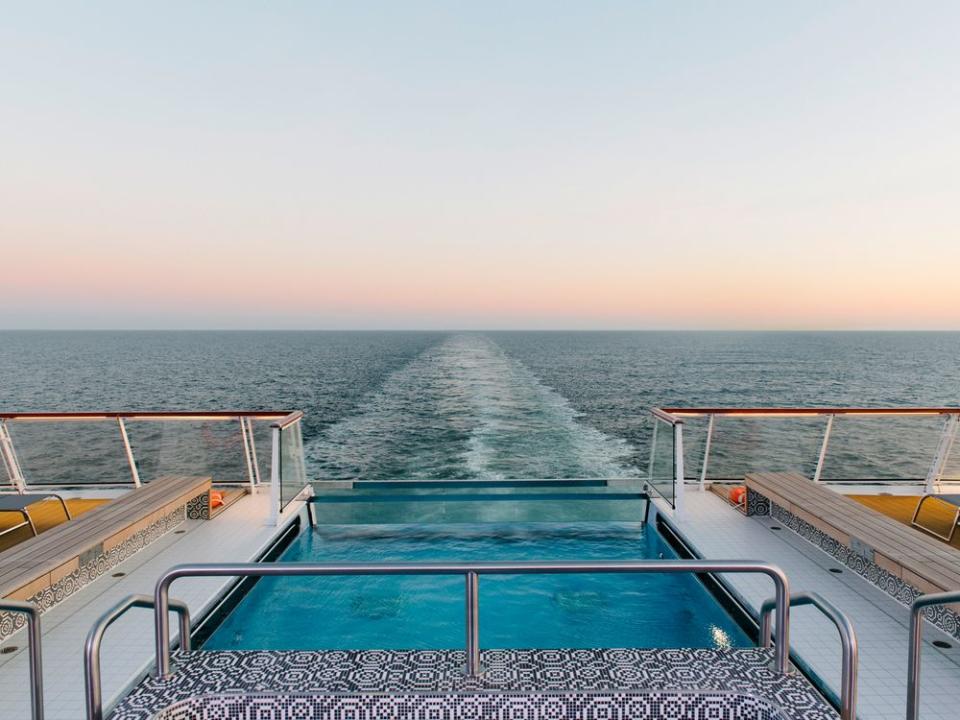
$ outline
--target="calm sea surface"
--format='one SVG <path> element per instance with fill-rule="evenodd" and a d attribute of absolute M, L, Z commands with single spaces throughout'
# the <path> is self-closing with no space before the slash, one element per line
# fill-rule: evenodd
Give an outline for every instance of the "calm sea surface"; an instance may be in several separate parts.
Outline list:
<path fill-rule="evenodd" d="M 957 405 L 960 400 L 960 333 L 622 333 L 510 332 L 458 333 L 397 332 L 0 332 L 0 409 L 8 411 L 96 410 L 301 409 L 306 413 L 304 433 L 309 472 L 314 479 L 589 477 L 634 475 L 647 467 L 651 405 L 867 406 Z M 825 472 L 830 478 L 923 476 L 937 444 L 938 419 L 919 420 L 838 420 Z M 717 424 L 711 475 L 735 475 L 751 468 L 811 470 L 815 463 L 824 421 L 723 420 Z M 75 461 L 40 448 L 43 431 L 66 442 L 73 430 L 48 431 L 16 426 L 13 433 L 23 456 L 44 473 L 77 473 Z M 694 475 L 702 449 L 703 424 L 690 424 L 687 457 Z M 960 474 L 960 458 L 953 458 L 951 472 Z"/>

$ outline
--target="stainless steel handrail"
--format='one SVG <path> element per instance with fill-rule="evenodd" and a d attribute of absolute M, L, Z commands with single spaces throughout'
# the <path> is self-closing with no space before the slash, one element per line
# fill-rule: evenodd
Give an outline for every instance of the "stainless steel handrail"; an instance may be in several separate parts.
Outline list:
<path fill-rule="evenodd" d="M 132 608 L 154 608 L 154 599 L 147 595 L 131 595 L 124 599 L 100 617 L 88 633 L 84 647 L 84 670 L 87 720 L 103 720 L 102 682 L 100 659 L 101 644 L 106 630 L 125 613 Z M 178 613 L 181 649 L 188 652 L 191 648 L 190 638 L 191 626 L 189 609 L 185 602 L 168 598 L 168 608 Z"/>
<path fill-rule="evenodd" d="M 850 619 L 841 611 L 817 593 L 803 592 L 792 594 L 789 599 L 790 606 L 813 605 L 835 624 L 840 634 L 842 647 L 842 668 L 840 702 L 840 720 L 855 720 L 858 688 L 858 669 L 859 655 L 856 634 Z M 772 627 L 771 611 L 775 608 L 775 599 L 765 600 L 760 609 L 761 628 L 759 633 L 762 647 L 769 647 L 771 643 Z"/>
<path fill-rule="evenodd" d="M 922 639 L 922 618 L 921 611 L 927 607 L 956 603 L 960 603 L 960 591 L 949 591 L 945 592 L 922 595 L 912 602 L 910 614 L 910 630 L 908 654 L 907 709 L 906 716 L 907 720 L 918 720 L 920 697 L 920 678 Z"/>
<path fill-rule="evenodd" d="M 29 659 L 29 670 L 31 701 L 31 720 L 43 720 L 44 715 L 43 698 L 43 673 L 41 647 L 40 609 L 33 603 L 0 598 L 0 611 L 16 612 L 26 615 Z"/>
<path fill-rule="evenodd" d="M 784 572 L 775 565 L 760 561 L 736 560 L 698 560 L 664 560 L 554 563 L 540 562 L 381 564 L 255 563 L 191 564 L 175 566 L 164 573 L 157 582 L 154 595 L 155 633 L 158 678 L 167 678 L 171 672 L 169 641 L 169 587 L 175 579 L 187 577 L 337 576 L 390 575 L 460 575 L 465 576 L 467 673 L 472 677 L 479 673 L 479 575 L 639 573 L 756 573 L 768 575 L 774 582 L 777 614 L 775 657 L 775 669 L 781 673 L 787 673 L 789 656 L 789 582 Z"/>

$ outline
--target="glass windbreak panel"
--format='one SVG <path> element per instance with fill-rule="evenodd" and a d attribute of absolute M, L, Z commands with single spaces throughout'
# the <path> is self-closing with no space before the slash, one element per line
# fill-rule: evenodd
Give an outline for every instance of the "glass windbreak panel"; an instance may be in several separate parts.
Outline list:
<path fill-rule="evenodd" d="M 312 500 L 316 521 L 322 525 L 422 523 L 526 523 L 641 522 L 646 518 L 647 497 L 643 490 L 644 479 L 619 481 L 581 480 L 388 482 L 359 483 L 350 488 L 336 487 L 321 488 Z"/>
<path fill-rule="evenodd" d="M 224 420 L 164 420 L 128 420 L 126 425 L 142 482 L 148 482 L 167 475 L 210 476 L 216 483 L 247 483 L 248 477 L 240 423 L 238 417 Z"/>
<path fill-rule="evenodd" d="M 715 421 L 708 470 L 708 479 L 741 481 L 746 474 L 753 472 L 794 472 L 810 477 L 814 475 L 827 421 L 825 417 L 797 418 L 755 417 L 738 417 L 716 416 Z M 691 474 L 694 468 L 689 468 L 687 475 Z"/>
<path fill-rule="evenodd" d="M 674 473 L 675 469 L 674 444 L 674 427 L 668 423 L 654 419 L 654 431 L 651 441 L 651 456 L 649 478 L 650 487 L 657 493 L 674 505 L 675 495 Z"/>
<path fill-rule="evenodd" d="M 943 428 L 943 418 L 939 416 L 836 416 L 821 480 L 921 480 L 925 478 L 936 454 Z"/>
<path fill-rule="evenodd" d="M 942 480 L 960 481 L 960 426 L 955 425 L 953 431 L 952 444 L 950 448 L 941 478 Z"/>
<path fill-rule="evenodd" d="M 95 421 L 19 421 L 6 423 L 27 486 L 52 485 L 129 484 L 133 482 L 116 419 Z"/>
<path fill-rule="evenodd" d="M 250 418 L 249 421 L 253 436 L 253 448 L 255 452 L 261 484 L 269 485 L 271 474 L 272 433 L 271 425 L 275 420 L 269 419 L 256 419 Z"/>
<path fill-rule="evenodd" d="M 304 462 L 301 423 L 297 422 L 280 431 L 280 508 L 284 507 L 299 494 L 307 483 Z"/>

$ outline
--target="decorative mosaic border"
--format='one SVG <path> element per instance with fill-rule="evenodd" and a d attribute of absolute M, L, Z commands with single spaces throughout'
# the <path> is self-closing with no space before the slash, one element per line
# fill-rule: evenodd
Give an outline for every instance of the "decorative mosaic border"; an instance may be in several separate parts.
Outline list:
<path fill-rule="evenodd" d="M 210 520 L 210 496 L 208 491 L 188 501 L 186 505 L 186 518 L 192 520 Z"/>
<path fill-rule="evenodd" d="M 304 695 L 213 695 L 194 698 L 177 703 L 153 716 L 150 720 L 245 720 L 249 718 L 268 718 L 272 720 L 418 720 L 435 718 L 445 720 L 553 720 L 575 718 L 634 719 L 639 720 L 676 720 L 680 718 L 714 720 L 785 720 L 782 713 L 764 700 L 738 693 L 625 692 L 621 693 L 540 693 L 521 695 L 479 693 L 456 695 L 389 695 L 377 694 L 326 696 Z"/>
<path fill-rule="evenodd" d="M 276 718 L 316 718 L 312 714 L 295 715 L 289 705 L 294 696 L 322 703 L 337 696 L 395 698 L 411 696 L 439 702 L 442 708 L 477 707 L 469 698 L 483 696 L 487 701 L 512 696 L 634 695 L 640 693 L 652 700 L 657 694 L 689 693 L 691 699 L 727 693 L 758 699 L 770 707 L 779 708 L 784 720 L 836 720 L 836 714 L 801 674 L 782 675 L 772 670 L 773 650 L 761 648 L 722 649 L 611 649 L 493 650 L 481 652 L 482 676 L 473 679 L 464 675 L 465 652 L 449 650 L 395 651 L 197 651 L 175 654 L 175 674 L 167 681 L 148 676 L 121 702 L 111 716 L 112 720 L 152 720 L 158 715 L 165 720 Z M 685 705 L 663 705 L 663 717 L 738 720 L 734 714 L 679 715 L 674 712 Z M 546 700 L 521 717 L 572 717 L 545 714 Z M 472 716 L 430 711 L 424 718 L 489 717 L 487 713 Z M 236 713 L 220 712 L 227 695 L 237 700 Z M 369 717 L 344 707 L 340 719 Z M 269 695 L 263 716 L 252 698 Z M 751 720 L 756 714 L 746 714 L 741 720 Z M 182 717 L 172 710 L 183 707 Z M 210 698 L 211 706 L 197 698 Z M 378 718 L 397 717 L 393 712 Z M 189 714 L 200 707 L 203 714 Z"/>
<path fill-rule="evenodd" d="M 748 514 L 769 515 L 886 593 L 908 608 L 916 598 L 924 594 L 921 590 L 898 577 L 873 562 L 872 553 L 868 548 L 860 548 L 847 546 L 819 528 L 803 520 L 783 507 L 756 492 L 749 492 L 748 497 Z M 931 623 L 952 637 L 960 639 L 960 615 L 944 606 L 924 608 L 924 616 Z M 750 494 L 755 497 L 754 512 L 750 512 Z"/>
<path fill-rule="evenodd" d="M 95 580 L 184 521 L 185 515 L 185 506 L 181 506 L 130 536 L 109 550 L 81 557 L 80 567 L 62 578 L 57 582 L 27 599 L 35 603 L 43 613 Z M 0 612 L 0 640 L 6 639 L 25 625 L 27 617 L 20 613 Z"/>

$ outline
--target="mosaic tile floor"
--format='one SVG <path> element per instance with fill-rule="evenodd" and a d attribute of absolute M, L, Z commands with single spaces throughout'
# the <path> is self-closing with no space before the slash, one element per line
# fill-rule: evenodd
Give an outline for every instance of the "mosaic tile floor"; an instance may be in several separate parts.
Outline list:
<path fill-rule="evenodd" d="M 515 702 L 492 706 L 493 698 L 525 694 L 521 717 L 655 717 L 723 719 L 777 717 L 769 707 L 779 708 L 784 720 L 835 720 L 837 715 L 799 674 L 783 676 L 771 670 L 772 651 L 756 648 L 720 650 L 494 650 L 482 652 L 483 677 L 473 680 L 464 675 L 463 651 L 347 651 L 279 652 L 199 651 L 176 655 L 177 672 L 166 682 L 147 677 L 115 710 L 111 720 L 147 720 L 178 702 L 184 712 L 164 713 L 163 718 L 309 718 L 484 717 L 491 716 L 517 717 L 512 711 L 522 711 Z M 376 707 L 375 696 L 390 704 L 391 712 L 347 712 L 347 707 Z M 329 697 L 339 695 L 338 706 L 328 714 L 321 713 L 318 695 Z M 607 710 L 584 713 L 583 703 L 602 699 Z M 184 700 L 208 695 L 202 714 Z M 478 716 L 463 713 L 485 701 L 487 712 Z M 430 703 L 440 702 L 437 715 L 419 713 Z M 294 697 L 303 703 L 297 714 L 291 710 Z M 635 715 L 641 706 L 649 708 L 647 714 Z M 713 710 L 700 712 L 695 708 L 709 705 Z M 623 709 L 632 702 L 638 703 L 632 711 Z M 659 714 L 648 712 L 655 703 Z"/>

